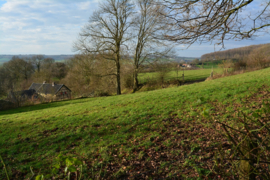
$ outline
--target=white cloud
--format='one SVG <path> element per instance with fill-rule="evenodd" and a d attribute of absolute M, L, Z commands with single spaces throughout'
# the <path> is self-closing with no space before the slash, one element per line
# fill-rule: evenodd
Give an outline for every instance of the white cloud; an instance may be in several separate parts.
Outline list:
<path fill-rule="evenodd" d="M 87 22 L 90 15 L 97 9 L 98 5 L 101 0 L 40 0 L 10 0 L 4 1 L 0 0 L 0 54 L 35 54 L 39 53 L 44 54 L 72 54 L 72 45 L 81 29 Z M 199 45 L 195 44 L 186 50 L 184 46 L 179 46 L 178 55 L 183 56 L 200 57 L 202 54 L 212 52 L 214 51 L 214 45 L 206 44 Z M 254 41 L 241 41 L 237 42 L 233 41 L 229 41 L 225 42 L 226 49 L 250 45 L 253 44 L 268 43 L 269 35 L 263 37 L 259 37 Z M 257 6 L 250 7 L 250 12 L 257 8 Z"/>
<path fill-rule="evenodd" d="M 82 10 L 85 10 L 90 8 L 91 2 L 89 1 L 87 2 L 82 2 L 78 3 L 78 7 Z"/>
<path fill-rule="evenodd" d="M 72 53 L 72 44 L 76 39 L 81 27 L 87 23 L 89 17 L 97 6 L 97 1 L 75 0 L 30 0 L 8 0 L 1 7 L 0 3 L 0 54 L 24 54 L 35 53 L 50 54 L 54 53 L 57 54 Z"/>

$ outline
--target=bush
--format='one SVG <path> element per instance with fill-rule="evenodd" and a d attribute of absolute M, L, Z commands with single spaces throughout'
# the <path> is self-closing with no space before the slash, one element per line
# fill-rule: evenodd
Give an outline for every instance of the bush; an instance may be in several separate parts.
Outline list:
<path fill-rule="evenodd" d="M 108 92 L 100 90 L 97 90 L 96 92 L 95 90 L 94 97 L 96 97 L 109 96 L 111 95 L 108 93 Z"/>
<path fill-rule="evenodd" d="M 132 75 L 126 75 L 124 78 L 124 86 L 125 88 L 129 88 L 129 89 L 133 88 L 133 83 L 134 81 Z"/>
<path fill-rule="evenodd" d="M 232 147 L 227 153 L 224 150 L 221 145 L 218 149 L 218 152 L 215 159 L 216 163 L 213 168 L 213 173 L 219 174 L 223 177 L 229 177 L 227 176 L 237 177 L 240 179 L 270 179 L 270 174 L 269 169 L 267 165 L 270 161 L 269 155 L 270 151 L 269 139 L 270 137 L 270 128 L 269 123 L 270 107 L 269 102 L 263 102 L 261 108 L 253 111 L 251 114 L 246 114 L 240 110 L 237 116 L 229 121 L 225 122 L 221 120 L 216 120 L 213 116 L 213 122 L 212 122 L 214 129 L 216 124 L 224 130 L 217 130 L 222 136 L 226 136 Z M 209 116 L 209 114 L 203 112 L 204 116 Z M 230 172 L 229 170 L 225 167 L 230 167 Z"/>
<path fill-rule="evenodd" d="M 243 60 L 239 61 L 234 63 L 234 68 L 233 66 L 234 70 L 234 71 L 245 70 L 247 67 L 247 62 Z"/>

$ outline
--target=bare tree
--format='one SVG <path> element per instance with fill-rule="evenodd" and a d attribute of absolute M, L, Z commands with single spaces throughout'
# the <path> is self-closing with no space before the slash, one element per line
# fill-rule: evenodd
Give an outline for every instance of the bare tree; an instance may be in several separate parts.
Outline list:
<path fill-rule="evenodd" d="M 37 69 L 38 74 L 39 73 L 41 69 L 42 64 L 45 58 L 43 55 L 34 55 L 36 56 L 32 56 L 31 60 L 33 64 Z"/>
<path fill-rule="evenodd" d="M 133 6 L 130 0 L 106 0 L 104 3 L 100 4 L 99 10 L 97 11 L 90 17 L 89 22 L 82 30 L 82 31 L 79 35 L 79 39 L 74 45 L 75 50 L 78 50 L 82 52 L 94 53 L 98 53 L 108 60 L 114 62 L 116 71 L 115 73 L 111 74 L 115 76 L 117 80 L 116 86 L 118 95 L 121 95 L 120 70 L 121 50 L 125 44 L 130 38 L 127 34 L 127 31 L 131 25 L 131 21 L 129 21 L 129 17 L 133 14 Z"/>
<path fill-rule="evenodd" d="M 29 61 L 22 59 L 18 57 L 13 57 L 11 60 L 3 64 L 3 68 L 5 68 L 7 73 L 9 74 L 11 78 L 10 80 L 13 82 L 18 82 L 18 81 L 23 79 L 25 80 L 29 79 L 31 75 L 32 75 L 34 71 L 34 67 L 33 66 Z"/>
<path fill-rule="evenodd" d="M 1 81 L 0 85 L 2 88 L 0 87 L 0 94 L 8 94 L 6 93 L 10 90 L 20 90 L 24 87 L 20 86 L 23 84 L 27 85 L 28 82 L 34 72 L 34 68 L 31 62 L 28 61 L 20 58 L 18 56 L 14 56 L 11 60 L 3 64 L 3 65 L 0 69 L 0 81 Z"/>
<path fill-rule="evenodd" d="M 168 9 L 163 15 L 172 19 L 174 23 L 169 25 L 175 26 L 170 33 L 165 37 L 170 40 L 177 41 L 180 43 L 191 44 L 195 42 L 206 42 L 215 40 L 216 41 L 224 46 L 224 40 L 233 39 L 245 39 L 253 37 L 263 31 L 269 30 L 270 22 L 269 23 L 270 15 L 270 0 L 263 1 L 247 0 L 215 0 L 211 1 L 207 0 L 175 0 L 171 1 L 167 0 L 162 0 L 162 4 Z M 253 6 L 262 6 L 253 10 L 250 13 L 248 8 Z"/>
<path fill-rule="evenodd" d="M 2 67 L 0 67 L 0 96 L 6 95 L 8 91 L 8 89 L 11 89 L 12 87 L 11 75 L 6 68 Z"/>
<path fill-rule="evenodd" d="M 99 55 L 87 53 L 88 54 L 83 54 L 75 55 L 72 59 L 67 60 L 66 64 L 68 71 L 66 77 L 62 81 L 71 88 L 74 94 L 81 96 L 88 96 L 98 92 L 111 93 L 110 91 L 115 84 L 115 79 L 111 78 L 110 76 L 106 76 L 106 74 L 110 74 L 116 69 L 112 68 L 113 61 L 109 61 L 109 62 L 105 59 L 100 59 Z"/>
<path fill-rule="evenodd" d="M 67 68 L 65 63 L 60 62 L 56 62 L 52 64 L 51 68 L 51 72 L 52 76 L 56 78 L 61 79 L 65 77 L 67 73 Z"/>
<path fill-rule="evenodd" d="M 199 59 L 196 58 L 192 60 L 191 64 L 195 65 L 199 64 Z"/>
<path fill-rule="evenodd" d="M 161 16 L 162 6 L 154 4 L 155 0 L 137 0 L 136 3 L 139 11 L 138 15 L 134 19 L 134 28 L 131 30 L 134 31 L 135 30 L 134 36 L 136 45 L 135 44 L 134 57 L 134 71 L 133 76 L 134 80 L 133 91 L 134 93 L 138 88 L 139 83 L 138 80 L 138 74 L 140 65 L 144 63 L 148 59 L 152 56 L 163 56 L 167 55 L 172 50 L 173 46 L 166 44 L 166 42 L 160 38 L 166 31 L 167 27 L 165 21 L 168 19 Z"/>
<path fill-rule="evenodd" d="M 43 59 L 43 61 L 41 63 L 41 69 L 50 69 L 51 67 L 55 62 L 56 61 L 52 58 L 47 58 Z"/>

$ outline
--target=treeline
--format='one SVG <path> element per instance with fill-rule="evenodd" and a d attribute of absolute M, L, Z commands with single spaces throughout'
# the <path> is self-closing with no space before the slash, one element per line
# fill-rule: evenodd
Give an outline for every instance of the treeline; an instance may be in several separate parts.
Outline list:
<path fill-rule="evenodd" d="M 11 60 L 5 63 L 0 68 L 0 97 L 6 97 L 10 91 L 19 91 L 28 89 L 32 83 L 41 83 L 45 81 L 48 83 L 54 82 L 58 84 L 65 84 L 68 88 L 72 90 L 72 97 L 106 96 L 115 94 L 117 81 L 115 75 L 116 68 L 114 65 L 114 61 L 108 61 L 103 55 L 96 53 L 88 53 L 86 54 L 78 54 L 69 59 L 64 62 L 55 62 L 55 60 L 51 58 L 46 58 L 42 55 L 37 55 L 30 57 L 21 58 L 17 56 L 13 56 Z M 158 72 L 157 79 L 155 82 L 150 82 L 151 86 L 155 83 L 157 85 L 164 84 L 164 80 L 167 73 L 177 67 L 178 63 L 170 61 L 164 61 L 161 59 L 158 58 L 150 60 L 152 61 L 140 67 L 140 72 L 149 72 L 149 68 L 153 72 Z M 121 90 L 131 92 L 134 85 L 134 69 L 133 62 L 130 56 L 121 56 Z"/>
<path fill-rule="evenodd" d="M 248 57 L 251 52 L 256 50 L 256 49 L 260 48 L 264 46 L 270 45 L 270 44 L 261 44 L 259 45 L 253 45 L 239 48 L 231 49 L 223 51 L 221 51 L 205 54 L 201 56 L 201 60 L 204 61 L 222 60 L 229 60 L 227 59 L 236 60 L 242 60 Z"/>
<path fill-rule="evenodd" d="M 224 74 L 236 74 L 245 72 L 247 69 L 247 71 L 251 71 L 265 68 L 270 67 L 270 44 L 264 44 L 266 45 L 262 45 L 252 50 L 244 59 L 238 60 L 229 59 L 225 60 L 215 60 L 220 62 L 219 66 L 224 70 Z M 214 62 L 216 61 L 211 61 Z"/>
<path fill-rule="evenodd" d="M 23 59 L 27 58 L 31 58 L 37 55 L 38 54 L 30 54 L 28 55 L 0 55 L 0 62 L 2 58 L 3 59 L 2 62 L 5 62 L 11 59 L 12 59 L 13 56 L 19 57 L 19 58 Z M 42 55 L 46 58 L 52 58 L 56 61 L 60 61 L 68 59 L 73 57 L 73 55 Z"/>

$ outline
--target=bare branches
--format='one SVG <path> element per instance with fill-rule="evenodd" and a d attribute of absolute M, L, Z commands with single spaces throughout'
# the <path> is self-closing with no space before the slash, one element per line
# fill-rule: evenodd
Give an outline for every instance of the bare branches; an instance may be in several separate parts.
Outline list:
<path fill-rule="evenodd" d="M 99 10 L 94 13 L 90 18 L 88 24 L 84 27 L 79 35 L 79 39 L 74 45 L 74 49 L 80 51 L 84 53 L 99 53 L 99 55 L 104 55 L 103 59 L 111 60 L 115 62 L 117 83 L 117 94 L 121 94 L 120 75 L 120 53 L 122 48 L 126 46 L 125 43 L 132 37 L 127 35 L 127 31 L 132 24 L 129 20 L 130 17 L 133 13 L 133 6 L 130 2 L 130 0 L 106 0 L 104 3 L 100 4 Z"/>
<path fill-rule="evenodd" d="M 263 7 L 254 12 L 247 19 L 248 8 L 252 5 L 259 5 L 253 0 L 238 0 L 234 1 L 228 0 L 218 0 L 212 1 L 204 0 L 200 1 L 196 0 L 178 1 L 173 1 L 163 0 L 161 4 L 163 5 L 167 12 L 162 14 L 174 21 L 172 24 L 169 24 L 172 28 L 171 32 L 166 35 L 164 38 L 184 44 L 192 44 L 196 42 L 202 43 L 217 40 L 219 44 L 223 44 L 226 39 L 243 39 L 250 38 L 263 29 L 270 26 L 269 19 L 269 10 L 270 1 L 261 2 Z"/>
<path fill-rule="evenodd" d="M 134 56 L 133 60 L 134 72 L 134 79 L 133 92 L 135 92 L 139 86 L 137 76 L 138 76 L 139 66 L 144 63 L 148 59 L 149 59 L 151 55 L 164 54 L 169 53 L 165 50 L 172 49 L 171 47 L 173 46 L 170 41 L 170 45 L 166 43 L 162 37 L 167 31 L 166 20 L 168 20 L 166 17 L 159 15 L 164 12 L 162 6 L 155 4 L 156 0 L 136 0 L 136 4 L 139 11 L 137 15 L 133 18 L 134 41 L 134 48 L 133 52 Z"/>

